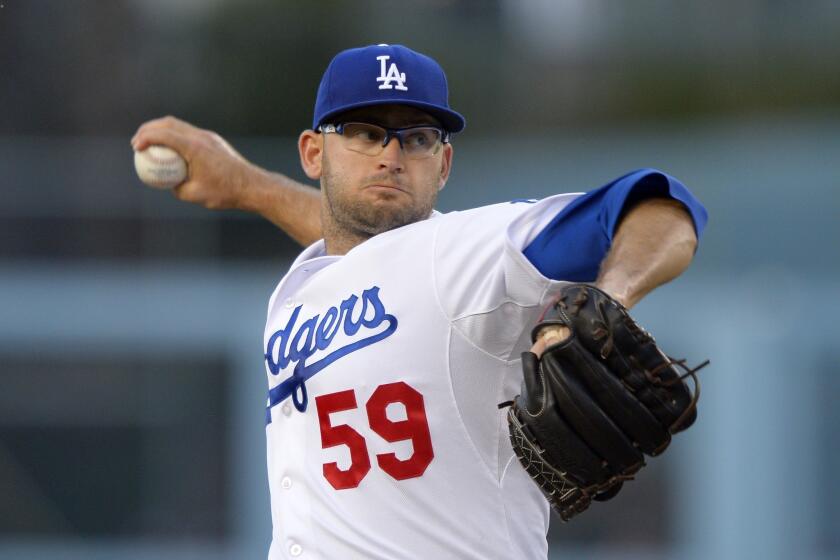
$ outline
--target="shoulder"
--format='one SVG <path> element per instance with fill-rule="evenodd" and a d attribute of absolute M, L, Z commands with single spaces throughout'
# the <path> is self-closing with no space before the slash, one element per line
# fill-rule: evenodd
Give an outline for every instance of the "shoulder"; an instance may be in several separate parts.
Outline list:
<path fill-rule="evenodd" d="M 476 219 L 512 219 L 527 211 L 539 201 L 535 199 L 529 199 L 522 198 L 473 208 L 464 210 L 452 211 L 441 215 L 440 218 L 445 222 L 469 221 Z"/>
<path fill-rule="evenodd" d="M 556 194 L 543 199 L 516 199 L 501 203 L 446 214 L 441 217 L 441 234 L 445 237 L 455 236 L 463 240 L 485 240 L 496 237 L 500 241 L 513 241 L 515 246 L 519 247 L 533 239 L 550 220 L 581 195 L 581 193 Z"/>
<path fill-rule="evenodd" d="M 441 215 L 438 219 L 440 227 L 453 228 L 467 226 L 480 229 L 485 229 L 502 233 L 511 225 L 522 221 L 526 222 L 542 215 L 555 213 L 564 207 L 580 195 L 578 192 L 570 194 L 560 194 L 541 199 L 529 199 L 521 198 L 475 208 L 450 212 Z"/>

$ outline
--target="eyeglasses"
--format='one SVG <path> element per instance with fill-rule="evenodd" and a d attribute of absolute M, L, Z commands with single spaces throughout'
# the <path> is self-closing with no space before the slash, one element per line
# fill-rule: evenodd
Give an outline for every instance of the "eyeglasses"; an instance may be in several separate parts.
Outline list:
<path fill-rule="evenodd" d="M 324 124 L 319 127 L 319 131 L 325 133 L 335 133 L 343 137 L 345 147 L 349 150 L 370 156 L 380 155 L 393 137 L 397 139 L 406 157 L 410 159 L 421 159 L 434 156 L 439 152 L 442 145 L 449 142 L 449 133 L 440 128 L 432 126 L 421 126 L 393 129 L 367 123 L 350 122 L 335 124 Z"/>

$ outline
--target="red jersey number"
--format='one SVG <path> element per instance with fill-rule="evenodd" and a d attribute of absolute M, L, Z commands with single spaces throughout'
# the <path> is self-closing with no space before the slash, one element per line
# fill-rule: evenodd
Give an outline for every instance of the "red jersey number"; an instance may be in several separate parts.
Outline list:
<path fill-rule="evenodd" d="M 413 447 L 413 455 L 405 460 L 398 459 L 395 453 L 377 454 L 377 460 L 380 468 L 397 480 L 401 480 L 421 476 L 433 459 L 434 455 L 422 394 L 403 381 L 379 386 L 371 396 L 366 405 L 370 427 L 385 440 L 392 443 L 405 440 L 411 440 Z M 386 412 L 388 405 L 394 403 L 400 403 L 405 407 L 406 420 L 393 421 L 388 418 Z"/>
<path fill-rule="evenodd" d="M 434 455 L 422 394 L 403 381 L 379 385 L 365 405 L 370 428 L 384 439 L 391 443 L 408 440 L 412 441 L 413 453 L 408 459 L 398 459 L 395 453 L 377 454 L 377 460 L 380 468 L 396 480 L 403 480 L 421 476 L 433 459 Z M 347 424 L 332 426 L 329 414 L 357 408 L 355 393 L 352 389 L 316 397 L 315 401 L 318 413 L 323 449 L 345 444 L 350 450 L 351 464 L 347 470 L 341 471 L 335 462 L 323 464 L 323 474 L 327 481 L 337 490 L 357 487 L 371 468 L 368 450 L 364 437 Z M 387 406 L 398 402 L 405 408 L 406 418 L 397 422 L 387 417 Z"/>
<path fill-rule="evenodd" d="M 364 438 L 356 430 L 345 424 L 332 426 L 328 414 L 357 408 L 356 398 L 353 389 L 340 392 L 324 395 L 316 398 L 322 444 L 323 449 L 344 444 L 350 449 L 351 465 L 346 471 L 340 470 L 336 462 L 328 463 L 323 465 L 323 474 L 335 489 L 355 488 L 369 471 L 371 467 L 366 444 Z"/>

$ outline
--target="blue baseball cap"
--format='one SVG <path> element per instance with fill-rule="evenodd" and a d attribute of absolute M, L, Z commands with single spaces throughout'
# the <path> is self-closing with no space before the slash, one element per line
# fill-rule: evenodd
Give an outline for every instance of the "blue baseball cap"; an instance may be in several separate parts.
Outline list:
<path fill-rule="evenodd" d="M 434 59 L 401 45 L 380 44 L 342 51 L 332 59 L 323 76 L 318 89 L 314 112 L 313 129 L 317 128 L 338 114 L 356 108 L 385 104 L 400 104 L 418 108 L 437 118 L 448 132 L 457 133 L 465 128 L 465 118 L 449 107 L 447 79 L 442 68 Z"/>

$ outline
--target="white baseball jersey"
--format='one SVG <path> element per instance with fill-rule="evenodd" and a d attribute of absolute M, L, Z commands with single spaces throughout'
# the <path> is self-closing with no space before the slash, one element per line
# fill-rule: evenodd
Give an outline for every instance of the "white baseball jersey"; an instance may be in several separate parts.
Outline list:
<path fill-rule="evenodd" d="M 575 195 L 557 195 L 535 203 L 506 203 L 441 215 L 372 237 L 343 256 L 326 256 L 322 240 L 309 247 L 297 259 L 270 299 L 264 340 L 269 388 L 266 428 L 273 531 L 269 559 L 429 559 L 546 558 L 549 506 L 512 453 L 504 411 L 496 406 L 520 393 L 520 353 L 530 348 L 530 329 L 563 283 L 547 279 L 523 256 L 522 250 Z"/>

